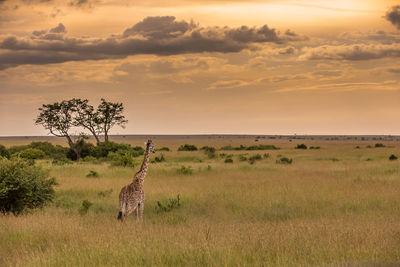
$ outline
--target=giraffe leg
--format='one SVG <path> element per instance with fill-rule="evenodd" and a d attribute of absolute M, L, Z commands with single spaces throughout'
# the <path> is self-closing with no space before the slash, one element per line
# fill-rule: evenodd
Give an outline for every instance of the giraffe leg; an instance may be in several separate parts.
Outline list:
<path fill-rule="evenodd" d="M 140 197 L 139 208 L 139 212 L 138 210 L 140 220 L 143 220 L 144 206 L 144 202 L 145 196 L 143 191 L 142 190 Z"/>
<path fill-rule="evenodd" d="M 139 205 L 139 212 L 138 210 L 139 216 L 139 220 L 143 221 L 141 220 L 143 220 L 144 206 L 144 201 L 142 201 Z"/>
<path fill-rule="evenodd" d="M 125 215 L 125 217 L 129 216 L 133 211 L 137 210 L 137 202 L 133 203 L 128 203 Z"/>

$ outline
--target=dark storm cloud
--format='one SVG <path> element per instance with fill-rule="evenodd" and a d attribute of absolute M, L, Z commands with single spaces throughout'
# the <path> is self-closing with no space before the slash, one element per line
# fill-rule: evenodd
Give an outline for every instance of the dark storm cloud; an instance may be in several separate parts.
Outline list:
<path fill-rule="evenodd" d="M 132 55 L 144 54 L 169 55 L 209 52 L 219 52 L 224 53 L 239 52 L 245 49 L 255 49 L 256 44 L 271 43 L 281 44 L 290 41 L 304 40 L 304 38 L 294 34 L 285 34 L 281 36 L 277 31 L 266 26 L 255 28 L 244 26 L 238 28 L 222 27 L 214 27 L 202 28 L 192 22 L 176 21 L 174 17 L 149 17 L 127 29 L 122 35 L 114 35 L 108 38 L 101 39 L 81 38 L 70 38 L 65 35 L 66 29 L 61 23 L 48 33 L 41 31 L 34 31 L 30 38 L 18 38 L 14 36 L 3 39 L 0 43 L 0 49 L 7 50 L 0 53 L 0 60 L 2 68 L 24 64 L 37 64 L 56 63 L 71 61 L 123 58 Z"/>
<path fill-rule="evenodd" d="M 386 14 L 385 18 L 388 20 L 395 26 L 400 30 L 400 5 L 396 5 L 398 6 L 393 6 Z"/>

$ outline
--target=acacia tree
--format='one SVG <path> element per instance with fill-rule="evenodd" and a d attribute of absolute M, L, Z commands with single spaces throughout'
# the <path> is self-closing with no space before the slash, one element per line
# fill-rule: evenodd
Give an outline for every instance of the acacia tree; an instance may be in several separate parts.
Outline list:
<path fill-rule="evenodd" d="M 74 126 L 81 126 L 89 130 L 96 140 L 97 145 L 101 144 L 100 143 L 99 135 L 102 133 L 102 129 L 99 124 L 98 112 L 95 112 L 93 106 L 89 104 L 87 99 L 81 100 L 83 99 L 79 99 L 73 98 L 75 99 L 70 100 L 74 107 L 75 114 L 73 122 Z"/>
<path fill-rule="evenodd" d="M 105 140 L 107 143 L 109 139 L 108 134 L 109 130 L 115 125 L 119 125 L 120 127 L 125 128 L 125 124 L 128 122 L 123 114 L 124 108 L 122 103 L 116 103 L 108 102 L 102 98 L 96 112 L 96 121 L 102 132 L 104 133 Z"/>
<path fill-rule="evenodd" d="M 69 132 L 74 125 L 73 116 L 76 109 L 74 103 L 70 101 L 63 100 L 62 102 L 56 102 L 52 104 L 43 104 L 41 108 L 39 108 L 40 113 L 36 120 L 34 124 L 41 125 L 52 134 L 59 137 L 65 137 L 67 140 L 70 147 L 74 152 L 77 156 L 78 162 L 80 158 L 80 153 L 72 139 Z"/>

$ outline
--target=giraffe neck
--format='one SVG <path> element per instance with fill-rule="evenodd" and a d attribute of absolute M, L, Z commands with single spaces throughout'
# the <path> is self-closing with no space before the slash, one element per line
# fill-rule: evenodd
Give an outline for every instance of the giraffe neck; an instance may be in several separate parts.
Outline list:
<path fill-rule="evenodd" d="M 146 175 L 148 170 L 149 158 L 149 147 L 147 144 L 146 150 L 144 156 L 144 157 L 140 170 L 137 172 L 136 177 L 138 179 L 141 181 L 143 181 Z"/>

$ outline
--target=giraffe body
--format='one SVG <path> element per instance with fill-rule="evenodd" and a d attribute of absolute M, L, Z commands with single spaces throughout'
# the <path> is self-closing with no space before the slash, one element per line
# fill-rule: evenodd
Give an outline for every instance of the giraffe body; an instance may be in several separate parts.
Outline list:
<path fill-rule="evenodd" d="M 144 179 L 147 174 L 149 161 L 149 153 L 152 152 L 154 153 L 154 146 L 151 140 L 146 141 L 146 149 L 143 162 L 140 170 L 136 173 L 132 182 L 121 189 L 119 196 L 119 200 L 120 210 L 118 215 L 118 219 L 122 221 L 130 214 L 135 211 L 138 220 L 143 220 L 144 203 L 145 197 L 143 189 L 143 185 Z"/>

